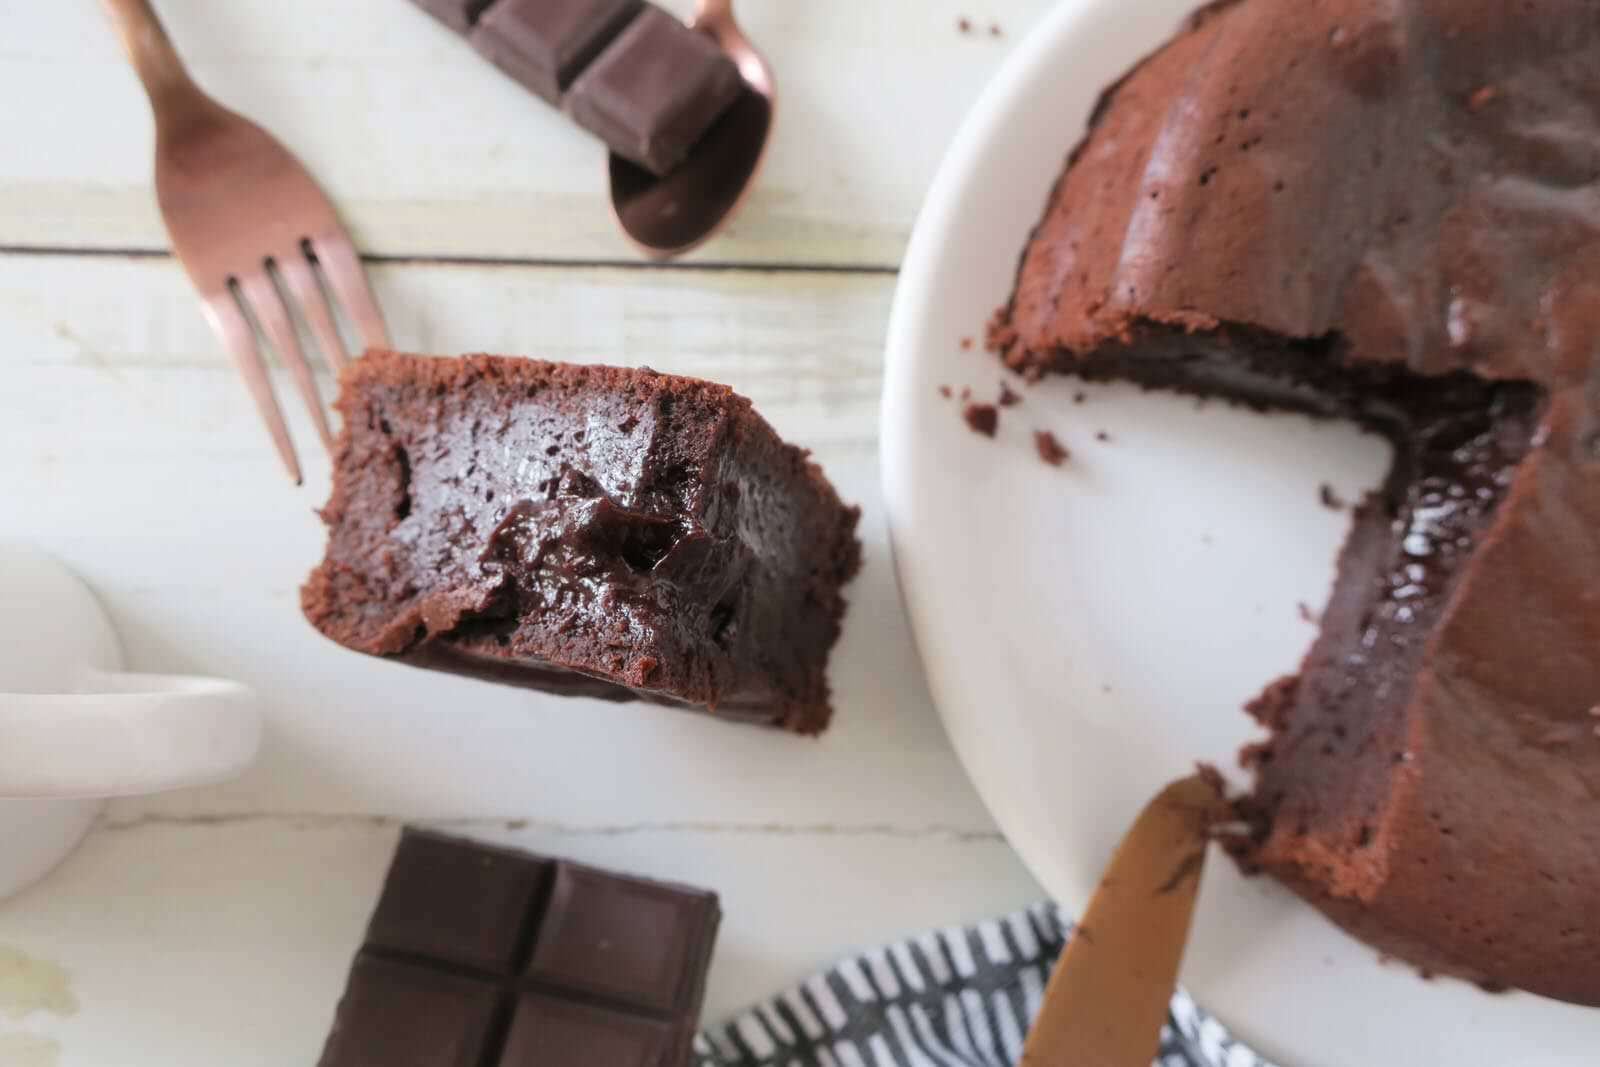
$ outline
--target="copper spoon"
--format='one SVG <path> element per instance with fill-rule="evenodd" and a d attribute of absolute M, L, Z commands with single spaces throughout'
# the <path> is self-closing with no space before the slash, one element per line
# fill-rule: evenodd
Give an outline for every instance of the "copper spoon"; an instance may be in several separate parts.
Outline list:
<path fill-rule="evenodd" d="M 1149 1067 L 1155 1057 L 1188 937 L 1212 827 L 1231 818 L 1228 806 L 1213 787 L 1197 775 L 1171 784 L 1149 803 L 1121 842 L 1052 977 L 1019 1067 Z"/>
<path fill-rule="evenodd" d="M 662 259 L 683 254 L 710 239 L 731 218 L 749 190 L 764 158 L 775 111 L 777 89 L 770 65 L 739 28 L 732 11 L 732 0 L 699 0 L 690 26 L 714 39 L 737 64 L 748 89 L 672 174 L 662 178 L 613 153 L 609 161 L 612 208 L 626 236 L 647 256 Z"/>

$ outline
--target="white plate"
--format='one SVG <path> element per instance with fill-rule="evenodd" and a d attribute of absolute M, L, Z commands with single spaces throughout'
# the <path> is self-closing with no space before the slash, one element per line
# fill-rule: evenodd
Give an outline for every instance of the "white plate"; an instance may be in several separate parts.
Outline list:
<path fill-rule="evenodd" d="M 1289 416 L 1262 417 L 1216 405 L 1058 379 L 1026 391 L 1023 405 L 1003 410 L 997 441 L 971 434 L 941 384 L 993 400 L 1002 374 L 990 355 L 963 347 L 1008 295 L 1020 250 L 1100 90 L 1172 33 L 1193 0 L 1068 0 L 1048 16 L 990 87 L 947 154 L 907 253 L 891 325 L 883 426 L 885 487 L 900 579 L 932 689 L 964 764 L 1010 839 L 1043 883 L 1069 908 L 1081 908 L 1123 828 L 1156 787 L 1203 759 L 1232 767 L 1237 748 L 1255 733 L 1239 706 L 1272 679 L 1294 669 L 1314 633 L 1299 605 L 1321 610 L 1348 520 L 1317 501 L 1322 482 L 1351 498 L 1378 481 L 1388 460 L 1386 447 L 1348 427 Z M 1600 1013 L 1522 995 L 1492 996 L 1453 981 L 1424 982 L 1405 967 L 1385 963 L 1268 880 L 1241 878 L 1230 863 L 1212 864 L 1184 977 L 1199 1000 L 1265 1054 L 1290 1067 L 1593 1063 L 1600 1054 Z M 1074 453 L 1065 468 L 1049 468 L 1034 454 L 1033 430 L 1051 429 Z"/>

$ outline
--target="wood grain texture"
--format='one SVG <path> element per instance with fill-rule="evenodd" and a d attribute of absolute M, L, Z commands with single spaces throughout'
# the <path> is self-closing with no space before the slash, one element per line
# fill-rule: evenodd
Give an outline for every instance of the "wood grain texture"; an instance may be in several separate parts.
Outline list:
<path fill-rule="evenodd" d="M 9 388 L 0 393 L 0 500 L 13 501 L 6 532 L 51 548 L 88 577 L 107 604 L 139 669 L 214 672 L 256 685 L 270 700 L 268 750 L 255 773 L 223 789 L 127 802 L 131 810 L 176 813 L 286 812 L 530 816 L 583 825 L 650 822 L 929 827 L 981 833 L 991 825 L 961 776 L 926 694 L 895 591 L 877 486 L 876 436 L 881 327 L 892 281 L 787 272 L 778 285 L 743 272 L 381 265 L 373 278 L 404 346 L 443 353 L 483 349 L 632 364 L 717 378 L 749 395 L 781 434 L 812 449 L 847 499 L 864 503 L 867 568 L 852 588 L 844 641 L 832 664 L 839 724 L 816 744 L 655 709 L 562 700 L 429 674 L 347 653 L 316 635 L 299 616 L 296 587 L 321 554 L 323 531 L 312 511 L 327 495 L 328 459 L 314 452 L 304 413 L 285 405 L 309 460 L 307 489 L 297 491 L 278 475 L 241 383 L 214 347 L 176 265 L 166 260 L 34 256 L 0 259 L 0 350 L 10 354 Z M 628 790 L 596 784 L 596 767 L 627 777 Z"/>
<path fill-rule="evenodd" d="M 608 215 L 601 148 L 561 116 L 496 72 L 469 47 L 403 0 L 234 0 L 228 4 L 167 0 L 158 6 L 180 49 L 207 90 L 277 133 L 324 182 L 365 251 L 387 255 L 634 261 Z M 702 262 L 819 263 L 891 267 L 897 263 L 925 188 L 959 120 L 1013 43 L 1049 5 L 1051 0 L 986 0 L 979 11 L 962 0 L 747 0 L 738 11 L 752 38 L 769 52 L 783 93 L 776 139 L 762 182 L 732 231 L 696 255 Z M 149 186 L 151 126 L 145 102 L 96 3 L 31 4 L 19 32 L 13 12 L 0 39 L 0 99 L 29 102 L 0 110 L 0 247 L 162 248 L 166 245 Z M 665 6 L 686 15 L 692 0 L 671 0 Z"/>
<path fill-rule="evenodd" d="M 786 95 L 765 179 L 732 231 L 674 269 L 643 268 L 612 229 L 599 148 L 402 0 L 156 0 L 178 44 L 210 91 L 280 134 L 326 185 L 375 263 L 371 276 L 399 346 L 443 355 L 475 350 L 641 366 L 724 381 L 748 395 L 782 435 L 812 449 L 846 498 L 863 503 L 866 561 L 830 671 L 839 716 L 816 742 L 656 709 L 562 700 L 412 670 L 348 653 L 319 638 L 299 617 L 297 586 L 320 553 L 329 468 L 296 401 L 283 404 L 310 468 L 305 490 L 286 485 L 248 399 L 166 246 L 149 183 L 151 124 L 137 85 L 95 3 L 37 3 L 0 14 L 0 95 L 0 167 L 0 535 L 45 545 L 90 581 L 122 633 L 131 667 L 235 676 L 261 692 L 269 725 L 262 763 L 242 780 L 214 789 L 116 802 L 78 857 L 0 912 L 0 942 L 65 965 L 84 1007 L 73 1019 L 26 1019 L 20 1033 L 64 1067 L 306 1064 L 319 1046 L 400 821 L 414 820 L 722 890 L 728 917 L 711 977 L 709 1022 L 849 951 L 931 925 L 971 920 L 1034 900 L 1041 891 L 1003 842 L 958 765 L 927 693 L 895 585 L 878 485 L 877 438 L 883 338 L 897 263 L 928 179 L 969 103 L 1048 0 L 740 0 L 739 15 L 772 57 Z"/>

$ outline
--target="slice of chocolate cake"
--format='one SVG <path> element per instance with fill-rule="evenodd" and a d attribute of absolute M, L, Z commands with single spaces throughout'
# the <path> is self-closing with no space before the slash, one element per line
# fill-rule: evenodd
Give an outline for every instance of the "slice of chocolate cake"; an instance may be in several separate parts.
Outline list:
<path fill-rule="evenodd" d="M 1013 298 L 991 334 L 1007 365 L 1030 376 L 1053 372 L 1112 378 L 1355 420 L 1392 440 L 1398 459 L 1386 486 L 1358 510 L 1320 634 L 1296 677 L 1273 685 L 1252 708 L 1272 732 L 1247 754 L 1257 773 L 1255 794 L 1241 806 L 1259 832 L 1240 852 L 1373 945 L 1429 969 L 1600 1006 L 1600 551 L 1600 8 L 1591 0 L 1321 0 L 1220 0 L 1104 95 L 1025 252 Z"/>
<path fill-rule="evenodd" d="M 858 510 L 846 507 L 804 451 L 783 443 L 746 400 L 720 385 L 641 370 L 569 365 L 487 356 L 445 360 L 375 351 L 345 371 L 338 406 L 346 426 L 337 444 L 334 492 L 322 514 L 331 531 L 326 557 L 301 591 L 304 614 L 326 636 L 357 651 L 546 691 L 702 707 L 722 716 L 817 734 L 831 717 L 825 668 L 845 607 L 839 591 L 859 567 Z"/>

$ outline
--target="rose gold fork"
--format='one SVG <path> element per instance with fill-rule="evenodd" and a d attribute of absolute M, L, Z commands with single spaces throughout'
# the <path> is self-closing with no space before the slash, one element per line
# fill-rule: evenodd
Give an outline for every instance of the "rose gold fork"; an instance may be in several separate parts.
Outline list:
<path fill-rule="evenodd" d="M 284 462 L 297 484 L 302 480 L 300 466 L 256 341 L 256 327 L 289 369 L 325 444 L 331 444 L 331 433 L 316 382 L 280 287 L 288 291 L 330 365 L 337 371 L 347 360 L 346 349 L 313 265 L 344 310 L 365 347 L 388 347 L 386 329 L 356 252 L 333 207 L 303 166 L 267 131 L 209 98 L 189 76 L 148 0 L 103 0 L 151 101 L 157 132 L 155 176 L 158 199 L 175 251 L 203 300 L 206 316 L 239 367 Z"/>

